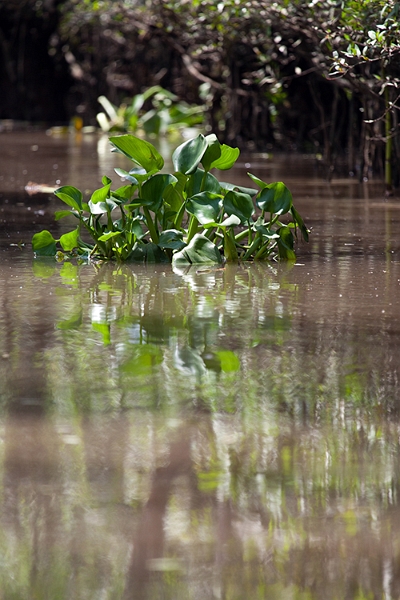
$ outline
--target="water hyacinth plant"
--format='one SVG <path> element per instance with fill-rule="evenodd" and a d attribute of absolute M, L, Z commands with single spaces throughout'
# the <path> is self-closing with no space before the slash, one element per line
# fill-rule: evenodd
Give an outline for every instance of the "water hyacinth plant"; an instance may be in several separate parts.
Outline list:
<path fill-rule="evenodd" d="M 228 170 L 236 163 L 240 150 L 220 143 L 214 134 L 198 136 L 181 144 L 172 154 L 173 173 L 162 173 L 164 160 L 152 143 L 128 134 L 110 138 L 112 151 L 122 153 L 135 164 L 129 171 L 117 168 L 115 170 L 125 184 L 112 191 L 112 180 L 103 176 L 101 188 L 94 191 L 87 203 L 80 190 L 72 186 L 62 186 L 53 193 L 70 208 L 55 212 L 56 221 L 70 214 L 77 218 L 77 227 L 56 240 L 50 232 L 45 230 L 33 236 L 32 244 L 35 255 L 56 255 L 59 243 L 63 253 L 71 253 L 87 259 L 107 259 L 149 262 L 172 262 L 178 264 L 221 263 L 225 261 L 272 259 L 295 260 L 294 243 L 296 233 L 298 229 L 304 240 L 308 241 L 308 231 L 301 216 L 293 205 L 291 193 L 283 182 L 266 183 L 249 172 L 249 177 L 258 189 L 240 187 L 233 184 L 220 182 L 210 170 Z M 284 215 L 291 217 L 289 222 L 281 222 Z"/>

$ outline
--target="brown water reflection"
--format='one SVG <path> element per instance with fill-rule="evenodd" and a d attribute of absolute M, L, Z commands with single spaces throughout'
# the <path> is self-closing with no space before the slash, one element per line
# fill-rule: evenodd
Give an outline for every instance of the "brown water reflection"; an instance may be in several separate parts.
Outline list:
<path fill-rule="evenodd" d="M 358 184 L 341 182 L 328 188 L 308 161 L 304 170 L 312 179 L 291 178 L 299 210 L 309 214 L 314 229 L 310 245 L 300 247 L 298 265 L 249 265 L 175 271 L 168 267 L 58 264 L 50 260 L 34 261 L 29 251 L 7 246 L 17 236 L 7 220 L 0 261 L 0 587 L 3 598 L 218 599 L 395 599 L 400 597 L 400 461 L 399 456 L 400 308 L 399 303 L 400 267 L 396 235 L 399 220 L 396 200 L 384 201 L 375 192 L 369 200 L 360 196 Z M 287 179 L 281 161 L 266 165 L 274 179 Z M 8 212 L 13 192 L 5 186 L 0 204 Z M 46 216 L 54 201 L 42 198 Z M 26 232 L 33 227 L 26 218 Z"/>

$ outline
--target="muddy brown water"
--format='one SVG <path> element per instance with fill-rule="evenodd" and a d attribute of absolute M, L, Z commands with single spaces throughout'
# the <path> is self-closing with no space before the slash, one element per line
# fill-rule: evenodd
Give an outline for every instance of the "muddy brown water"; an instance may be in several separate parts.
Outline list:
<path fill-rule="evenodd" d="M 4 598 L 220 599 L 400 599 L 400 298 L 399 199 L 382 197 L 382 184 L 344 179 L 326 182 L 318 164 L 311 158 L 244 156 L 230 179 L 245 184 L 247 170 L 266 180 L 284 180 L 293 192 L 295 204 L 312 229 L 310 244 L 297 247 L 298 264 L 249 264 L 175 271 L 165 266 L 80 265 L 33 259 L 29 243 L 32 234 L 46 226 L 56 235 L 65 225 L 52 221 L 58 200 L 43 194 L 28 195 L 23 189 L 29 181 L 51 185 L 67 184 L 94 190 L 104 173 L 113 177 L 116 156 L 109 153 L 107 140 L 97 136 L 48 136 L 41 132 L 2 134 L 3 154 L 0 171 L 0 589 Z"/>

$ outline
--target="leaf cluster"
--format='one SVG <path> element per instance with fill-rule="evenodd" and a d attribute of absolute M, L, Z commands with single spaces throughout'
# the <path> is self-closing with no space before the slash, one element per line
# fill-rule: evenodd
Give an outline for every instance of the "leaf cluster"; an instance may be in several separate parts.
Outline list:
<path fill-rule="evenodd" d="M 295 261 L 294 242 L 297 228 L 304 239 L 308 241 L 308 232 L 303 220 L 294 206 L 291 193 L 283 182 L 266 183 L 251 173 L 247 173 L 258 189 L 240 187 L 230 183 L 220 183 L 211 170 L 229 170 L 235 163 L 240 153 L 239 149 L 220 143 L 214 134 L 198 136 L 179 145 L 172 154 L 173 173 L 163 173 L 164 159 L 151 143 L 129 134 L 109 138 L 113 151 L 123 154 L 135 164 L 129 171 L 115 168 L 125 184 L 112 191 L 112 180 L 103 176 L 102 187 L 93 192 L 88 202 L 84 201 L 81 191 L 72 186 L 61 186 L 54 193 L 69 209 L 55 212 L 56 221 L 71 214 L 78 220 L 77 227 L 56 240 L 48 230 L 33 235 L 32 245 L 36 255 L 56 255 L 58 242 L 64 253 L 75 253 L 87 258 L 142 261 L 149 262 L 171 262 L 182 264 L 277 258 Z M 280 221 L 285 214 L 292 217 L 288 224 Z M 83 231 L 89 236 L 90 242 L 84 240 Z"/>

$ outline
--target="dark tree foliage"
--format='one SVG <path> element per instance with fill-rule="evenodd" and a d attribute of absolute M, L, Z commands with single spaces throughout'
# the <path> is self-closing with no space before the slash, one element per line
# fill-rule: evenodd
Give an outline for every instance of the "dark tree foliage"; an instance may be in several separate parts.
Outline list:
<path fill-rule="evenodd" d="M 42 45 L 47 44 L 47 54 L 40 59 L 44 70 L 51 61 L 54 70 L 67 66 L 72 83 L 64 77 L 63 106 L 68 115 L 81 112 L 86 123 L 95 123 L 99 94 L 116 104 L 158 83 L 189 103 L 205 102 L 208 108 L 208 126 L 225 142 L 262 150 L 270 148 L 318 152 L 331 168 L 339 157 L 347 156 L 347 168 L 367 178 L 373 170 L 383 172 L 385 166 L 387 182 L 392 176 L 390 170 L 399 156 L 397 102 L 400 77 L 398 16 L 400 3 L 394 0 L 298 0 L 274 2 L 270 0 L 195 0 L 189 1 L 165 0 L 26 0 L 21 2 L 6 0 L 1 9 L 0 42 L 4 58 L 1 78 L 15 88 L 21 84 L 21 64 L 27 73 L 30 58 L 21 50 L 23 44 L 32 43 L 35 37 L 24 35 L 21 23 L 34 23 L 41 28 Z M 35 118 L 34 102 L 25 95 L 25 118 Z M 0 100 L 1 117 L 14 109 Z M 50 96 L 60 92 L 54 89 L 49 95 L 48 107 L 58 105 Z"/>

